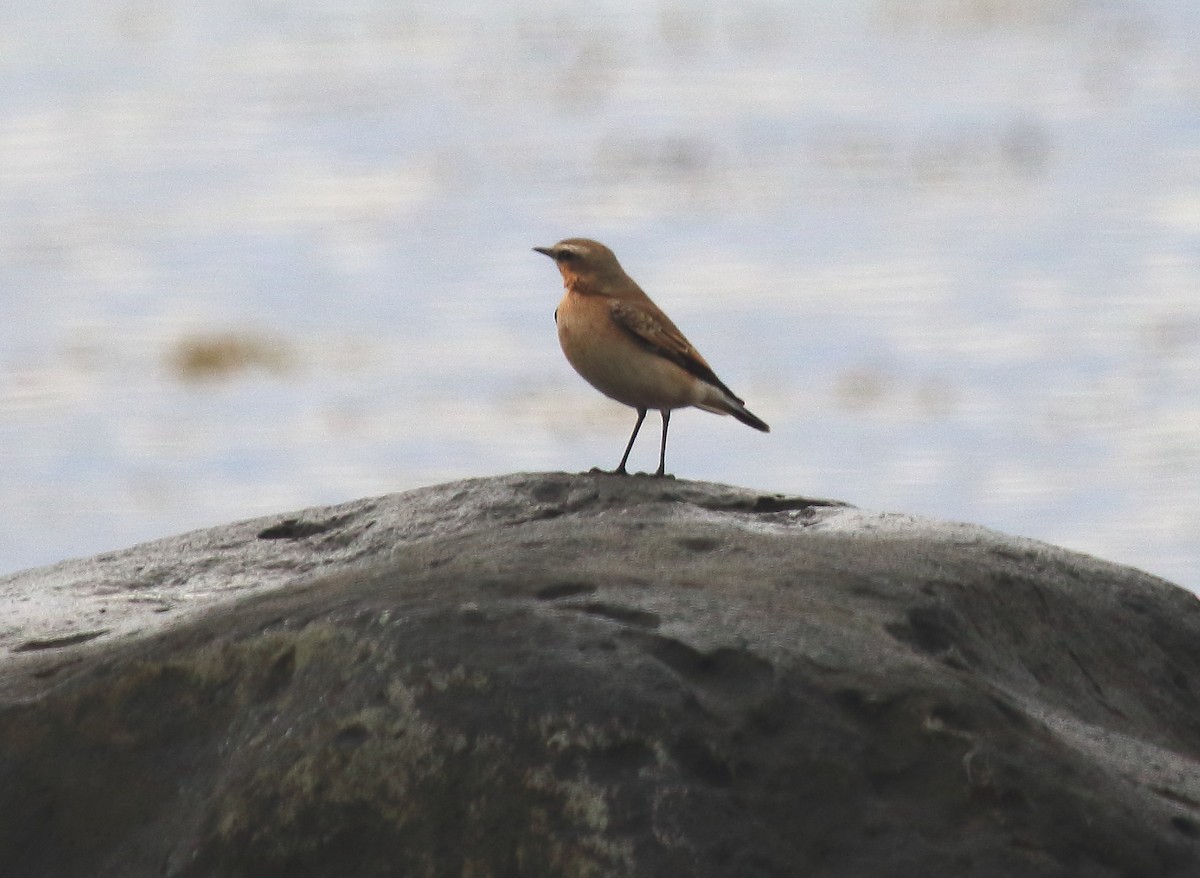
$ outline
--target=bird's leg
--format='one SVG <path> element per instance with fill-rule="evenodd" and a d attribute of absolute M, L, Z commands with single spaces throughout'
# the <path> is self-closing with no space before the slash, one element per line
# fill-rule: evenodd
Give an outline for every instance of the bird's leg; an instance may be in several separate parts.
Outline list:
<path fill-rule="evenodd" d="M 665 453 L 668 429 L 671 411 L 665 408 L 661 410 L 662 422 L 662 431 L 660 449 L 660 458 L 658 468 L 654 476 L 661 477 L 665 476 Z"/>
<path fill-rule="evenodd" d="M 613 474 L 626 474 L 626 463 L 637 435 L 647 414 L 647 409 L 643 408 L 638 408 L 638 418 L 620 463 Z"/>

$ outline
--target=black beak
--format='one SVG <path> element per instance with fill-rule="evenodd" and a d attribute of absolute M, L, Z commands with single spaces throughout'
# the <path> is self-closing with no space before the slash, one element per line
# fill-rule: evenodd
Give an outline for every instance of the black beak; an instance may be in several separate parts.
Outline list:
<path fill-rule="evenodd" d="M 553 248 L 541 247 L 533 247 L 532 249 L 537 252 L 544 254 L 552 259 L 556 259 Z"/>

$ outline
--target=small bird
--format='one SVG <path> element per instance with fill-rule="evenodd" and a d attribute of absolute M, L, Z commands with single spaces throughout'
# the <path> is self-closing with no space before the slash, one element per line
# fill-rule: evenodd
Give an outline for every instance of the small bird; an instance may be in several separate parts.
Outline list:
<path fill-rule="evenodd" d="M 657 477 L 665 475 L 665 451 L 671 410 L 691 406 L 722 415 L 729 414 L 757 430 L 769 432 L 768 425 L 745 408 L 744 403 L 721 380 L 670 319 L 623 270 L 611 249 L 591 239 L 567 238 L 550 247 L 532 248 L 554 260 L 563 278 L 565 294 L 554 314 L 560 343 L 567 360 L 584 379 L 605 395 L 637 410 L 638 418 L 615 474 L 625 474 L 628 457 L 649 408 L 661 411 L 662 431 Z"/>

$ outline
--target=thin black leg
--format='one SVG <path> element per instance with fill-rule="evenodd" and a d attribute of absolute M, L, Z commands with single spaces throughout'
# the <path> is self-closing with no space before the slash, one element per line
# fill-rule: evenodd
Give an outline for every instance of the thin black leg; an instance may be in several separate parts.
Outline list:
<path fill-rule="evenodd" d="M 638 408 L 638 418 L 620 463 L 613 474 L 626 474 L 626 463 L 641 426 L 647 414 L 647 409 L 643 408 Z"/>
<path fill-rule="evenodd" d="M 667 436 L 670 417 L 671 412 L 670 409 L 661 409 L 662 423 L 662 431 L 660 449 L 660 460 L 655 476 L 662 477 L 665 473 L 665 452 L 667 441 Z"/>

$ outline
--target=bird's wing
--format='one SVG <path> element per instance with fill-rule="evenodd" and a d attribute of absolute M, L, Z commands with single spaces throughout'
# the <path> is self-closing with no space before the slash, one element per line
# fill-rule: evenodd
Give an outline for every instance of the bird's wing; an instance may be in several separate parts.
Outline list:
<path fill-rule="evenodd" d="M 700 379 L 718 388 L 740 403 L 742 402 L 716 375 L 709 365 L 677 328 L 666 318 L 628 301 L 612 300 L 609 306 L 611 317 L 615 324 L 636 343 L 648 351 L 669 360 Z"/>

